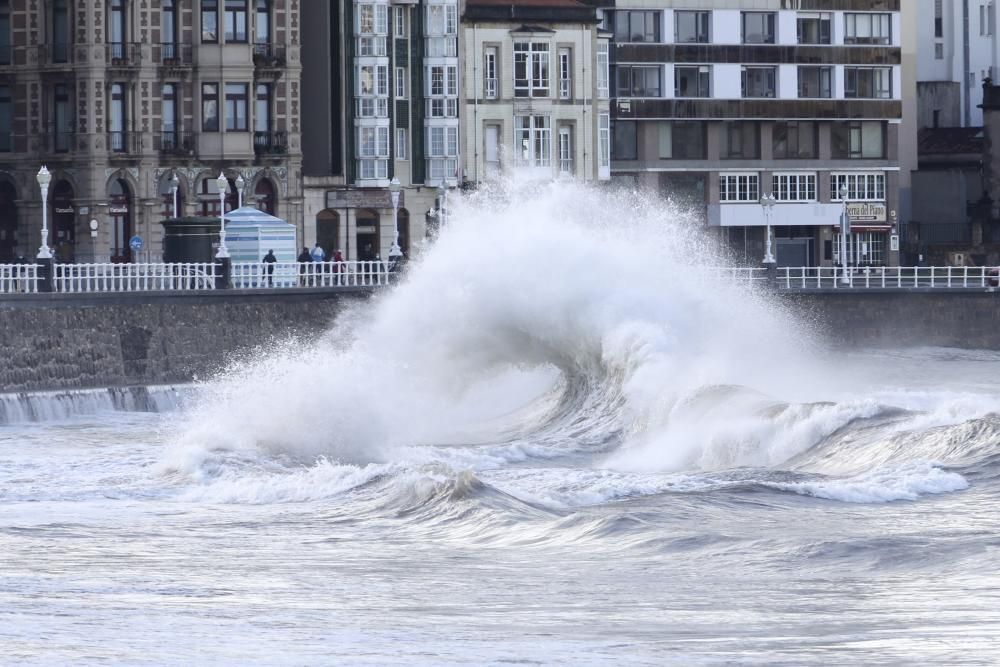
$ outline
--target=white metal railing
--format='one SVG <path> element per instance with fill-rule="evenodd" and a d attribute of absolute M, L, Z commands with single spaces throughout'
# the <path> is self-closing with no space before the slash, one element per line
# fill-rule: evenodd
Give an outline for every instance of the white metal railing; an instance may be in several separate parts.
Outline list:
<path fill-rule="evenodd" d="M 718 280 L 740 285 L 746 285 L 765 284 L 768 278 L 767 269 L 760 267 L 713 267 L 708 270 L 712 278 Z"/>
<path fill-rule="evenodd" d="M 782 289 L 889 289 L 922 288 L 945 289 L 997 287 L 998 267 L 850 267 L 845 275 L 841 267 L 782 267 L 777 269 L 777 288 Z"/>
<path fill-rule="evenodd" d="M 0 264 L 0 293 L 36 293 L 38 289 L 38 265 L 32 264 Z"/>
<path fill-rule="evenodd" d="M 283 288 L 306 287 L 368 287 L 388 285 L 390 276 L 389 263 L 382 261 L 345 261 L 339 262 L 329 261 L 327 262 L 279 262 L 271 263 L 255 262 L 235 263 L 231 264 L 231 283 L 233 288 Z"/>
<path fill-rule="evenodd" d="M 66 293 L 189 290 L 207 290 L 215 288 L 216 264 L 210 263 L 116 263 L 54 264 L 53 291 Z"/>

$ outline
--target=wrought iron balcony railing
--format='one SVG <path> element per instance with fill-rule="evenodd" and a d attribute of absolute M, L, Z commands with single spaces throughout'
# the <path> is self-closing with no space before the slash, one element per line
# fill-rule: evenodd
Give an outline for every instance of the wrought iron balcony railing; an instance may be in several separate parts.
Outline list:
<path fill-rule="evenodd" d="M 170 67 L 186 67 L 193 65 L 193 48 L 192 44 L 178 43 L 161 43 L 154 46 L 154 61 L 161 66 Z"/>
<path fill-rule="evenodd" d="M 112 153 L 131 155 L 140 153 L 142 149 L 142 138 L 141 133 L 132 131 L 112 131 L 108 133 L 108 150 Z"/>
<path fill-rule="evenodd" d="M 106 45 L 106 57 L 110 66 L 115 67 L 138 67 L 141 63 L 141 44 L 137 43 L 115 42 L 111 42 Z"/>
<path fill-rule="evenodd" d="M 286 63 L 286 47 L 283 45 L 278 45 L 266 43 L 253 44 L 253 61 L 255 66 L 259 68 L 273 68 L 284 67 Z"/>
<path fill-rule="evenodd" d="M 158 137 L 158 144 L 156 148 L 161 153 L 167 155 L 180 155 L 185 156 L 194 154 L 195 140 L 193 133 L 177 131 L 163 131 Z"/>
<path fill-rule="evenodd" d="M 260 155 L 279 154 L 283 154 L 287 152 L 287 131 L 256 131 L 254 134 L 254 149 L 256 154 Z"/>

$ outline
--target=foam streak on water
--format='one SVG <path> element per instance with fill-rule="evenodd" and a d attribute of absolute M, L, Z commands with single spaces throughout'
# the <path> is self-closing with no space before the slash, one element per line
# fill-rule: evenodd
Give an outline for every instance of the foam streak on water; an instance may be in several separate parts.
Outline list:
<path fill-rule="evenodd" d="M 0 430 L 0 643 L 8 660 L 30 664 L 508 664 L 987 664 L 1000 659 L 996 504 L 1000 489 L 1000 354 L 943 350 L 829 352 L 766 295 L 718 282 L 711 267 L 725 264 L 682 214 L 633 195 L 618 196 L 573 186 L 510 183 L 455 203 L 451 225 L 394 290 L 353 308 L 320 340 L 289 341 L 239 361 L 175 406 L 95 402 L 45 421 L 40 410 Z"/>

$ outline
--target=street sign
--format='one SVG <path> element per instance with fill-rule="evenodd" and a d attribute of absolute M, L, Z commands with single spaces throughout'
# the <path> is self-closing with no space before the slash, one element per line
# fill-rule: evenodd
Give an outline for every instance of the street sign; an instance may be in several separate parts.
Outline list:
<path fill-rule="evenodd" d="M 131 238 L 129 242 L 130 248 L 134 251 L 139 251 L 143 246 L 143 242 L 141 238 L 137 235 Z"/>

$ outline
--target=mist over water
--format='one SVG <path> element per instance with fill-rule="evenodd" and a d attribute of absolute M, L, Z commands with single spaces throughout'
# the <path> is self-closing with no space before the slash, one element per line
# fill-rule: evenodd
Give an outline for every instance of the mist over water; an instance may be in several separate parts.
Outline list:
<path fill-rule="evenodd" d="M 969 664 L 1000 659 L 993 643 L 1000 626 L 995 505 L 1000 485 L 999 353 L 941 349 L 833 352 L 767 293 L 721 280 L 714 268 L 729 264 L 685 212 L 633 192 L 613 192 L 573 184 L 512 182 L 453 199 L 447 228 L 411 262 L 400 284 L 348 310 L 317 340 L 270 341 L 190 391 L 176 413 L 66 417 L 58 422 L 13 426 L 0 449 L 0 507 L 12 510 L 0 527 L 0 607 L 9 609 L 1 636 L 25 662 L 94 661 L 259 663 L 430 664 L 642 664 L 899 662 Z M 63 651 L 45 645 L 32 624 L 35 613 L 71 620 L 48 629 Z M 124 651 L 121 637 L 143 637 L 150 653 Z M 73 632 L 72 618 L 102 627 L 86 637 Z M 123 620 L 123 607 L 148 621 Z"/>

